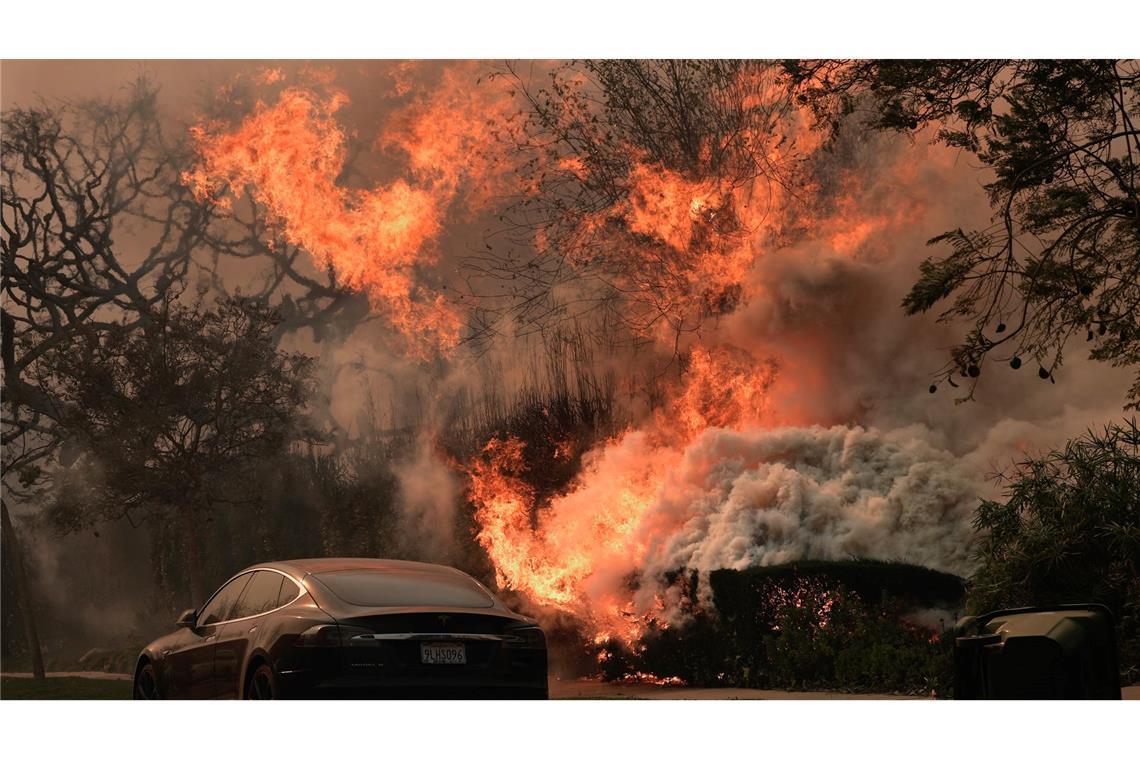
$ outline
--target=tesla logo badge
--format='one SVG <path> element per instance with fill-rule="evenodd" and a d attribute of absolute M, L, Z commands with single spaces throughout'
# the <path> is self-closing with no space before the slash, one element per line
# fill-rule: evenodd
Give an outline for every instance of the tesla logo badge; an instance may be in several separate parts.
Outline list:
<path fill-rule="evenodd" d="M 447 622 L 451 616 L 446 615 L 439 615 L 438 618 L 442 627 L 447 627 Z"/>

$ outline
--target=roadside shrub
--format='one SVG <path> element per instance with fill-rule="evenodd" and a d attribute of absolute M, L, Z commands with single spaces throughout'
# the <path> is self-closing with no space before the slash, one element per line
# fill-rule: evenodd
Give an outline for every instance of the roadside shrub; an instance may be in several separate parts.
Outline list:
<path fill-rule="evenodd" d="M 1064 448 L 1018 462 L 1005 475 L 1004 501 L 985 500 L 977 511 L 975 526 L 980 533 L 979 566 L 971 582 L 969 605 L 973 613 L 1006 607 L 1074 602 L 1098 602 L 1110 607 L 1116 619 L 1123 684 L 1140 681 L 1140 432 L 1134 419 L 1074 438 Z"/>
<path fill-rule="evenodd" d="M 821 562 L 742 570 L 714 571 L 714 611 L 697 610 L 687 626 L 650 631 L 636 652 L 611 644 L 603 654 L 602 675 L 610 680 L 642 672 L 658 678 L 677 677 L 692 686 L 738 686 L 755 688 L 948 695 L 953 671 L 951 642 L 939 632 L 911 622 L 908 615 L 918 608 L 961 604 L 962 582 L 957 577 L 899 563 Z M 864 593 L 857 592 L 833 576 L 853 577 Z M 947 608 L 948 623 L 956 614 Z"/>

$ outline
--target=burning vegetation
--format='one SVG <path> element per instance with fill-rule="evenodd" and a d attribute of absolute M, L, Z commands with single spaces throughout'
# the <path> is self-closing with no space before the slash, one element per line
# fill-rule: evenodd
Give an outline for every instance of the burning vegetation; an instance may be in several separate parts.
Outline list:
<path fill-rule="evenodd" d="M 928 380 L 899 355 L 927 350 L 943 327 L 898 327 L 896 280 L 919 268 L 912 252 L 948 214 L 939 197 L 963 171 L 950 150 L 889 141 L 877 130 L 901 128 L 962 149 L 982 149 L 946 125 L 965 119 L 968 134 L 998 126 L 922 64 L 930 99 L 881 102 L 877 86 L 856 97 L 874 71 L 855 63 L 783 64 L 736 61 L 586 61 L 549 66 L 398 63 L 364 74 L 347 67 L 280 66 L 242 75 L 222 89 L 171 149 L 161 137 L 153 91 L 141 88 L 114 129 L 82 142 L 103 111 L 5 114 L 5 334 L 6 444 L 27 498 L 60 533 L 83 532 L 103 520 L 147 516 L 159 589 L 168 604 L 185 575 L 199 597 L 207 575 L 272 554 L 383 553 L 455 563 L 482 575 L 607 677 L 647 682 L 942 690 L 944 655 L 930 612 L 961 608 L 961 592 L 930 598 L 976 568 L 973 518 L 990 464 L 1054 421 L 1024 399 L 1007 399 L 1025 419 L 984 414 L 993 434 L 920 406 Z M 205 398 L 244 399 L 215 371 L 237 347 L 256 344 L 247 376 L 276 378 L 290 404 L 260 405 L 273 424 L 225 467 L 207 465 L 213 443 L 234 431 L 205 413 Z M 1110 300 L 1065 308 L 1057 319 L 1100 325 L 1106 359 L 1126 354 L 1123 302 L 1137 263 L 1083 270 L 1074 298 Z M 925 264 L 906 308 L 922 312 L 998 260 L 984 257 L 997 242 L 960 232 L 949 260 Z M 1022 329 L 1001 321 L 971 334 L 937 382 L 977 384 L 984 356 Z M 129 219 L 143 263 L 117 263 L 108 218 Z M 108 421 L 152 445 L 134 464 L 112 456 Z M 183 374 L 157 361 L 157 379 L 136 374 L 175 336 L 187 344 Z M 1046 379 L 1061 365 L 1054 337 L 1015 353 L 1037 358 Z M 855 108 L 864 101 L 916 113 L 878 121 Z M 169 460 L 195 476 L 157 490 Z M 1003 321 L 1017 309 L 1003 283 L 993 294 Z M 255 315 L 257 328 L 209 324 L 225 315 Z M 137 412 L 142 397 L 167 399 L 157 417 Z M 257 532 L 255 549 L 236 548 L 233 535 Z M 976 199 L 954 196 L 944 205 L 971 210 Z M 81 389 L 94 389 L 115 403 L 92 404 Z M 133 190 L 127 203 L 109 189 L 117 181 Z M 870 660 L 843 654 L 843 647 L 866 646 Z M 1045 189 L 1026 215 L 1040 217 Z M 115 176 L 87 179 L 84 165 Z M 817 573 L 803 561 L 835 562 Z"/>

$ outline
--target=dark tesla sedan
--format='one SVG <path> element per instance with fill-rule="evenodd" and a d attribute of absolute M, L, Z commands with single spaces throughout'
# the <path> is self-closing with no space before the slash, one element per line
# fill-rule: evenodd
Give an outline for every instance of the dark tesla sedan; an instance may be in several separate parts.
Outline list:
<path fill-rule="evenodd" d="M 512 612 L 487 589 L 465 573 L 449 567 L 414 562 L 368 559 L 309 559 L 256 565 L 232 577 L 199 609 L 185 611 L 177 622 L 181 629 L 153 642 L 141 653 L 134 673 L 134 696 L 138 699 L 333 697 L 543 698 L 547 697 L 547 657 L 545 636 L 534 620 Z"/>

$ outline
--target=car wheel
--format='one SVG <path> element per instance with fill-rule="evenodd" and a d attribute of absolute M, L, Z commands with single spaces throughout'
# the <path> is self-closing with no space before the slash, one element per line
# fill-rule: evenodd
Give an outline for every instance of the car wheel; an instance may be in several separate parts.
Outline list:
<path fill-rule="evenodd" d="M 272 668 L 268 665 L 263 663 L 255 670 L 250 679 L 246 691 L 246 699 L 254 700 L 277 699 L 278 695 L 276 680 Z"/>
<path fill-rule="evenodd" d="M 148 663 L 138 671 L 134 681 L 133 698 L 137 700 L 152 700 L 161 699 L 161 695 L 159 689 L 155 670 L 152 664 Z"/>

